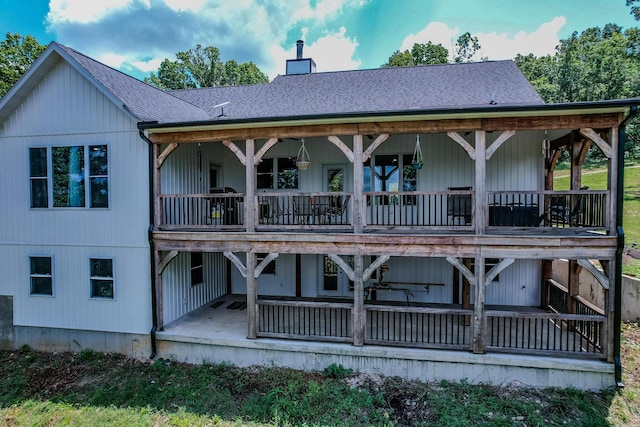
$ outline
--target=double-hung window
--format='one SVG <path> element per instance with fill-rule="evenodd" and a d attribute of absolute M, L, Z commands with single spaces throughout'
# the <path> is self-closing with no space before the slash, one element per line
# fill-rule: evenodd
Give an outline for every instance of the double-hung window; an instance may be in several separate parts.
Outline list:
<path fill-rule="evenodd" d="M 53 296 L 53 280 L 52 257 L 48 256 L 29 256 L 30 266 L 30 295 Z"/>
<path fill-rule="evenodd" d="M 298 188 L 298 169 L 294 158 L 265 158 L 257 165 L 257 189 L 294 189 Z"/>
<path fill-rule="evenodd" d="M 31 192 L 31 208 L 67 207 L 109 208 L 108 189 L 108 152 L 107 145 L 89 145 L 87 146 L 61 146 L 49 148 L 29 148 Z"/>
<path fill-rule="evenodd" d="M 91 298 L 114 299 L 114 284 L 113 263 L 113 259 L 107 258 L 90 258 L 90 294 Z"/>

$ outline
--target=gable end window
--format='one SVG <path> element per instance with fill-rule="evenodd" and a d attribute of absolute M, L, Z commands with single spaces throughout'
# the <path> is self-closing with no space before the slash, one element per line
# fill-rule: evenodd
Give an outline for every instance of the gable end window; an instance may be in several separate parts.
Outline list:
<path fill-rule="evenodd" d="M 94 258 L 90 258 L 90 294 L 91 298 L 114 299 L 114 286 L 113 263 L 113 259 Z"/>
<path fill-rule="evenodd" d="M 83 207 L 98 208 L 108 208 L 108 154 L 107 145 L 90 145 L 88 146 L 66 146 L 52 147 L 49 152 L 47 148 L 29 148 L 31 192 L 31 208 Z"/>
<path fill-rule="evenodd" d="M 34 256 L 29 257 L 30 263 L 30 295 L 53 296 L 53 285 L 52 262 L 52 258 L 45 256 Z"/>

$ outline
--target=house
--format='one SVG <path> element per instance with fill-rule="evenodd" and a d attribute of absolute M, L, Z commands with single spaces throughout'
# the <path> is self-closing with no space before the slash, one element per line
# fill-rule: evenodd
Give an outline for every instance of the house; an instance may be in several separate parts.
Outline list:
<path fill-rule="evenodd" d="M 143 357 L 162 357 L 191 362 L 228 362 L 243 366 L 261 364 L 320 370 L 333 363 L 364 372 L 433 380 L 448 379 L 499 384 L 516 381 L 533 387 L 558 386 L 599 389 L 620 383 L 619 339 L 623 153 L 625 122 L 635 114 L 640 99 L 545 105 L 512 61 L 316 73 L 314 61 L 301 55 L 288 62 L 289 73 L 268 84 L 162 92 L 61 44 L 53 43 L 0 103 L 0 302 L 0 343 L 9 349 L 25 345 L 51 351 L 93 349 Z M 589 149 L 600 149 L 608 161 L 609 182 L 606 188 L 584 188 L 581 182 L 583 161 Z M 579 271 L 589 271 L 606 292 L 604 301 L 592 302 L 580 295 Z M 565 148 L 571 157 L 571 190 L 553 189 L 555 165 Z M 569 272 L 554 271 L 553 260 L 568 259 Z"/>

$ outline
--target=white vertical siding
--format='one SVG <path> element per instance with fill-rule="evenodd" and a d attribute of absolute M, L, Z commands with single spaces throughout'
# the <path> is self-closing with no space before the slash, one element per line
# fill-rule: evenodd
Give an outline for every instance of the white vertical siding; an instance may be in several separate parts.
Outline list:
<path fill-rule="evenodd" d="M 135 122 L 68 64 L 61 62 L 43 80 L 2 125 L 0 132 L 0 252 L 0 294 L 14 295 L 14 320 L 17 325 L 40 326 L 120 332 L 147 333 L 151 327 L 149 253 L 147 230 L 149 222 L 147 144 L 139 138 Z M 109 187 L 109 209 L 69 208 L 30 209 L 29 147 L 46 147 L 49 151 L 49 169 L 51 165 L 50 149 L 55 146 L 91 145 L 104 144 L 108 145 Z M 114 258 L 116 297 L 113 301 L 89 299 L 89 257 Z M 29 297 L 29 270 L 28 259 L 30 255 L 50 255 L 54 257 L 55 297 Z"/>
<path fill-rule="evenodd" d="M 163 274 L 163 313 L 164 323 L 167 324 L 177 319 L 225 294 L 226 283 L 224 270 L 225 266 L 225 259 L 221 253 L 203 253 L 204 279 L 203 283 L 191 286 L 190 265 L 192 255 L 186 251 L 178 255 L 167 267 Z"/>
<path fill-rule="evenodd" d="M 512 265 L 508 267 L 499 274 L 499 279 L 488 285 L 485 291 L 485 304 L 528 306 L 539 306 L 541 303 L 541 260 L 516 260 Z"/>

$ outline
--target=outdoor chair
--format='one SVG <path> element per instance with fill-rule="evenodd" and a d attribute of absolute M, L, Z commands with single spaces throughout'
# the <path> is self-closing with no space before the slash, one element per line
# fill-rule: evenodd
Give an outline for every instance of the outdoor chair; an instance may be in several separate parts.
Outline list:
<path fill-rule="evenodd" d="M 447 196 L 447 217 L 449 225 L 464 225 L 471 224 L 472 208 L 472 198 L 470 194 L 451 194 Z M 447 191 L 470 191 L 472 187 L 449 187 Z"/>
<path fill-rule="evenodd" d="M 350 199 L 350 194 L 343 197 L 341 196 L 332 196 L 328 212 L 329 218 L 329 223 L 334 224 L 347 224 L 347 216 L 348 206 Z"/>
<path fill-rule="evenodd" d="M 584 194 L 578 194 L 575 198 L 575 204 L 572 204 L 572 196 L 561 195 L 551 197 L 551 203 L 548 212 L 548 216 L 552 224 L 561 225 L 567 225 L 574 227 L 581 225 L 585 210 L 586 198 Z M 582 190 L 588 190 L 589 186 L 584 186 L 579 189 Z"/>

